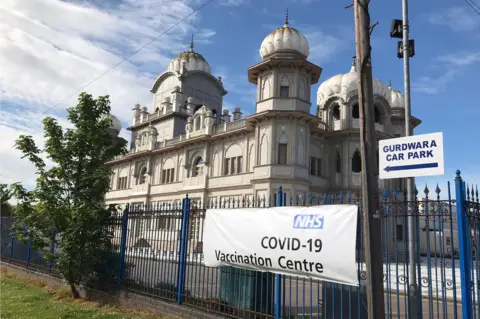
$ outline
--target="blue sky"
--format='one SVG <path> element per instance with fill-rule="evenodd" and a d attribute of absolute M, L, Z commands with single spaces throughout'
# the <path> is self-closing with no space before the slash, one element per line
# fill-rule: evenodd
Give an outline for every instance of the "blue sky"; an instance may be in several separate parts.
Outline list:
<path fill-rule="evenodd" d="M 5 70 L 0 77 L 0 125 L 5 141 L 1 145 L 0 179 L 7 183 L 19 180 L 33 185 L 33 170 L 11 146 L 19 134 L 30 133 L 42 142 L 40 119 L 47 114 L 59 115 L 62 124 L 67 124 L 62 117 L 64 109 L 75 102 L 76 97 L 67 97 L 190 13 L 206 0 L 78 1 L 38 0 L 4 0 L 0 6 L 0 51 L 0 69 Z M 164 71 L 169 60 L 179 52 L 187 49 L 191 34 L 195 34 L 195 49 L 207 59 L 214 74 L 223 76 L 225 87 L 229 92 L 224 101 L 229 108 L 240 107 L 247 113 L 254 112 L 255 86 L 247 82 L 247 68 L 260 61 L 258 50 L 264 37 L 284 22 L 285 10 L 289 9 L 290 25 L 303 33 L 310 42 L 311 52 L 309 60 L 323 67 L 321 82 L 336 74 L 348 72 L 354 51 L 353 10 L 344 8 L 348 2 L 328 0 L 213 0 L 210 4 L 84 90 L 93 94 L 110 94 L 114 113 L 121 118 L 125 126 L 129 123 L 131 106 L 136 102 L 151 107 L 150 88 L 155 78 Z M 411 60 L 412 114 L 423 121 L 415 133 L 443 132 L 445 147 L 445 176 L 418 179 L 418 184 L 429 183 L 432 192 L 437 181 L 444 190 L 446 180 L 453 180 L 456 168 L 461 169 L 468 182 L 480 182 L 480 170 L 477 159 L 480 153 L 474 142 L 480 130 L 477 123 L 480 113 L 476 104 L 479 85 L 477 78 L 480 70 L 480 17 L 462 0 L 423 0 L 409 2 L 411 38 L 416 41 L 416 56 Z M 403 62 L 396 57 L 396 40 L 389 37 L 390 21 L 395 18 L 401 19 L 401 1 L 371 1 L 371 20 L 381 22 L 375 27 L 372 38 L 374 76 L 386 83 L 391 79 L 393 88 L 403 92 Z M 317 83 L 312 90 L 312 114 L 315 109 Z"/>

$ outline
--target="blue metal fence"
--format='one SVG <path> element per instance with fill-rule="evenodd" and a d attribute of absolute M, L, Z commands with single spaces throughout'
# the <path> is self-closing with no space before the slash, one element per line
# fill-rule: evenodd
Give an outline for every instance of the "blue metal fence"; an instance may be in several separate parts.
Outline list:
<path fill-rule="evenodd" d="M 366 318 L 365 272 L 361 199 L 348 193 L 301 196 L 294 198 L 280 189 L 269 198 L 233 198 L 205 203 L 185 197 L 181 203 L 166 205 L 128 205 L 123 214 L 115 217 L 112 247 L 112 262 L 102 266 L 107 276 L 97 276 L 103 280 L 99 287 L 109 286 L 159 298 L 236 318 L 321 318 Z M 480 206 L 477 187 L 466 186 L 458 171 L 455 183 L 456 200 L 452 199 L 450 185 L 443 191 L 436 187 L 432 197 L 427 186 L 413 203 L 407 202 L 404 192 L 384 190 L 379 208 L 382 224 L 382 235 L 383 267 L 386 318 L 408 318 L 409 254 L 407 218 L 415 216 L 417 276 L 421 297 L 419 298 L 418 317 L 441 318 L 480 318 L 479 294 L 480 252 L 477 247 L 480 237 Z M 203 264 L 203 227 L 207 208 L 225 208 L 346 204 L 359 204 L 356 255 L 360 287 L 353 287 L 290 276 L 284 276 L 225 267 L 213 268 Z M 19 264 L 56 275 L 55 266 L 43 260 L 42 255 L 10 235 L 12 219 L 3 217 L 1 221 L 1 261 Z M 440 199 L 445 192 L 447 199 Z M 51 245 L 52 252 L 56 249 Z"/>

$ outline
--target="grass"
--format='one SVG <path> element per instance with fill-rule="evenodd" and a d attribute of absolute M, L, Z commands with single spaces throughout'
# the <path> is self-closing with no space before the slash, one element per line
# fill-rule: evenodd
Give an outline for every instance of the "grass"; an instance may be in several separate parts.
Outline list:
<path fill-rule="evenodd" d="M 35 279 L 18 278 L 15 274 L 10 273 L 3 267 L 0 272 L 0 317 L 3 319 L 28 319 L 32 318 L 41 319 L 50 319 L 54 318 L 63 319 L 144 319 L 163 318 L 160 316 L 142 312 L 136 312 L 124 309 L 120 309 L 112 306 L 84 300 L 72 300 L 69 287 L 62 287 L 55 289 L 48 287 L 47 282 Z"/>

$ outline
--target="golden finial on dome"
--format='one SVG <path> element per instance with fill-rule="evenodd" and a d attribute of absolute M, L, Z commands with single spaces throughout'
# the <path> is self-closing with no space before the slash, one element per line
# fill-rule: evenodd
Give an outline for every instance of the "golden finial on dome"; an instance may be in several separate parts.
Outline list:
<path fill-rule="evenodd" d="M 286 13 L 284 27 L 288 27 L 289 22 L 288 9 L 287 7 Z"/>
<path fill-rule="evenodd" d="M 192 38 L 191 39 L 189 52 L 193 52 L 194 46 L 193 35 L 192 33 Z"/>
<path fill-rule="evenodd" d="M 356 55 L 353 55 L 352 58 L 352 63 L 351 67 L 350 72 L 356 72 Z"/>

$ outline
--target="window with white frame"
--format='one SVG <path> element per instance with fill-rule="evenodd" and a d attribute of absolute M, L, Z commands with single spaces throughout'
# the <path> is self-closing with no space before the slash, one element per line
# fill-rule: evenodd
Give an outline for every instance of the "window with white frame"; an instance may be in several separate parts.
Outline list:
<path fill-rule="evenodd" d="M 124 176 L 123 177 L 119 177 L 118 180 L 117 189 L 121 190 L 122 189 L 127 189 L 128 187 L 127 183 L 128 177 Z"/>
<path fill-rule="evenodd" d="M 289 96 L 289 86 L 280 86 L 280 97 L 284 98 L 288 98 Z"/>
<path fill-rule="evenodd" d="M 128 188 L 128 169 L 126 168 L 124 168 L 120 170 L 118 175 L 116 188 L 119 190 Z"/>
<path fill-rule="evenodd" d="M 194 160 L 192 170 L 192 177 L 201 176 L 203 176 L 204 172 L 204 169 L 205 165 L 203 160 L 202 157 L 199 156 Z"/>
<path fill-rule="evenodd" d="M 287 164 L 288 148 L 288 138 L 286 134 L 282 133 L 279 138 L 278 142 L 277 157 L 277 163 L 280 164 Z"/>
<path fill-rule="evenodd" d="M 317 157 L 311 156 L 310 159 L 310 175 L 319 177 L 322 173 L 322 159 Z"/>
<path fill-rule="evenodd" d="M 140 170 L 138 178 L 137 181 L 138 179 L 138 184 L 144 184 L 146 181 L 146 175 L 147 169 L 148 168 L 144 167 Z"/>
<path fill-rule="evenodd" d="M 283 76 L 283 77 L 280 82 L 280 97 L 284 98 L 288 98 L 289 97 L 290 89 L 290 82 L 287 76 Z"/>
<path fill-rule="evenodd" d="M 174 168 L 171 168 L 167 169 L 163 169 L 162 172 L 162 177 L 161 182 L 162 184 L 173 183 L 175 180 L 175 170 Z"/>
<path fill-rule="evenodd" d="M 227 158 L 225 159 L 224 168 L 224 175 L 230 175 L 242 173 L 243 157 L 241 156 L 237 156 L 235 157 Z"/>
<path fill-rule="evenodd" d="M 223 166 L 223 175 L 229 175 L 238 174 L 243 172 L 243 148 L 239 144 L 234 143 L 228 147 L 225 152 L 225 156 Z"/>

